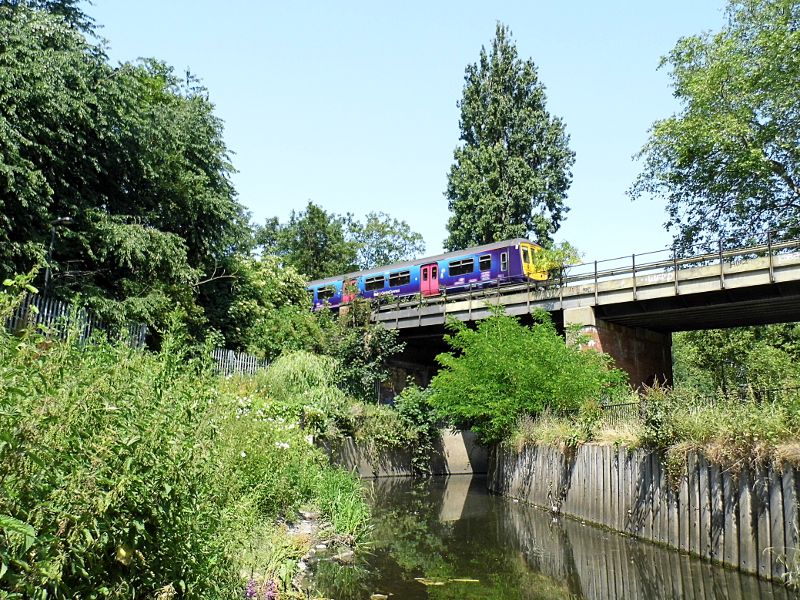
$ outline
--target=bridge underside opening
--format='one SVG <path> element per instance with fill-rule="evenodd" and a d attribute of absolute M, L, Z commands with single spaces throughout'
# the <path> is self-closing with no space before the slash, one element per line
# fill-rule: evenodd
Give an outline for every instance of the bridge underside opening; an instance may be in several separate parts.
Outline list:
<path fill-rule="evenodd" d="M 596 317 L 620 325 L 645 328 L 653 331 L 668 332 L 736 327 L 800 321 L 800 282 L 745 288 L 716 290 L 699 294 L 683 295 L 641 301 L 602 305 L 594 307 Z"/>

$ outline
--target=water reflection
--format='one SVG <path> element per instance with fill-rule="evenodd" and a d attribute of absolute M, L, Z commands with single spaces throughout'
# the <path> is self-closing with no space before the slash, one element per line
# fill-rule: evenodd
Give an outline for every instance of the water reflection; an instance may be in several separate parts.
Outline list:
<path fill-rule="evenodd" d="M 367 482 L 376 517 L 372 553 L 361 555 L 355 565 L 342 566 L 322 560 L 315 571 L 315 584 L 322 595 L 340 600 L 369 598 L 372 593 L 392 594 L 397 599 L 458 599 L 473 598 L 505 600 L 608 599 L 726 599 L 735 600 L 796 598 L 788 590 L 753 577 L 711 565 L 667 549 L 565 519 L 554 521 L 548 513 L 488 494 L 483 477 L 456 476 L 419 481 L 401 478 L 388 478 Z"/>

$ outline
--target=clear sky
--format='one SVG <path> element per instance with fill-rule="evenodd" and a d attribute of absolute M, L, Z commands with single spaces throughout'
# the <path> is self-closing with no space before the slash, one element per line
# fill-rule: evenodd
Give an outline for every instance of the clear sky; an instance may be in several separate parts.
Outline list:
<path fill-rule="evenodd" d="M 651 123 L 676 111 L 666 71 L 656 66 L 680 37 L 722 27 L 723 0 L 572 0 L 396 2 L 209 0 L 97 0 L 85 9 L 103 28 L 99 33 L 109 40 L 112 63 L 152 56 L 200 77 L 225 124 L 225 138 L 238 173 L 233 178 L 240 199 L 257 223 L 275 215 L 284 221 L 292 209 L 302 210 L 309 199 L 330 211 L 363 217 L 368 211 L 383 211 L 406 221 L 426 238 L 427 254 L 440 252 L 449 212 L 443 192 L 459 135 L 457 102 L 461 96 L 466 65 L 477 61 L 481 46 L 489 46 L 498 20 L 510 26 L 520 57 L 533 59 L 547 91 L 548 110 L 564 120 L 577 156 L 567 201 L 570 211 L 556 239 L 566 239 L 581 250 L 587 261 L 658 249 L 669 244 L 663 204 L 657 200 L 630 201 L 625 193 L 640 169 L 631 156 L 644 144 Z"/>

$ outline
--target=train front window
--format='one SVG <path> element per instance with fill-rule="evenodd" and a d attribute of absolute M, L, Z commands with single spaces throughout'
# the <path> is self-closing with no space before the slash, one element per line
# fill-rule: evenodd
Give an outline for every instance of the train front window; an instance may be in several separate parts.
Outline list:
<path fill-rule="evenodd" d="M 529 248 L 526 246 L 522 246 L 521 250 L 522 254 L 522 259 L 523 263 L 527 264 L 531 264 L 532 262 L 531 260 Z"/>

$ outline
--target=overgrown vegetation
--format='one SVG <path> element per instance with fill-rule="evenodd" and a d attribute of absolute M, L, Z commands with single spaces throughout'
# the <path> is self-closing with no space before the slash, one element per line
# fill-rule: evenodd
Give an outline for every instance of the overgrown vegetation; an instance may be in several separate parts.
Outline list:
<path fill-rule="evenodd" d="M 438 418 L 427 399 L 430 392 L 412 386 L 406 387 L 396 399 L 395 407 L 359 400 L 342 390 L 342 380 L 351 371 L 334 358 L 299 351 L 285 353 L 274 362 L 268 370 L 262 371 L 253 377 L 236 377 L 224 382 L 224 388 L 245 389 L 246 397 L 242 399 L 243 407 L 275 421 L 298 423 L 306 434 L 326 443 L 337 444 L 345 437 L 352 437 L 362 448 L 375 455 L 388 450 L 412 448 L 413 465 L 419 473 L 428 473 L 430 457 L 435 443 L 439 436 Z"/>
<path fill-rule="evenodd" d="M 582 351 L 577 344 L 566 344 L 546 312 L 535 314 L 536 323 L 531 327 L 522 326 L 517 319 L 498 312 L 479 322 L 474 330 L 461 323 L 453 323 L 449 326 L 454 333 L 446 338 L 454 351 L 439 355 L 437 359 L 443 368 L 432 380 L 430 402 L 459 428 L 471 428 L 483 443 L 496 443 L 507 437 L 519 418 L 524 415 L 538 415 L 546 410 L 561 413 L 588 411 L 599 402 L 628 394 L 624 373 L 612 367 L 609 356 L 593 351 Z"/>
<path fill-rule="evenodd" d="M 738 395 L 727 396 L 722 393 L 712 397 L 698 395 L 693 390 L 679 387 L 673 390 L 650 389 L 644 399 L 645 404 L 642 443 L 649 447 L 664 450 L 674 472 L 682 469 L 686 451 L 699 450 L 711 460 L 734 470 L 747 466 L 751 467 L 771 463 L 781 468 L 784 464 L 800 465 L 800 395 L 796 390 L 776 396 L 772 401 L 760 401 L 753 395 L 743 398 Z"/>
<path fill-rule="evenodd" d="M 220 383 L 185 342 L 185 332 L 177 325 L 165 334 L 162 349 L 157 355 L 96 339 L 83 347 L 72 338 L 60 343 L 29 329 L 16 338 L 0 331 L 0 587 L 5 598 L 126 598 L 135 597 L 241 598 L 247 574 L 262 584 L 286 589 L 292 574 L 278 549 L 291 544 L 275 525 L 277 519 L 292 520 L 302 505 L 318 505 L 336 535 L 352 543 L 365 539 L 368 514 L 357 480 L 329 466 L 325 454 L 309 444 L 296 419 L 269 417 L 270 402 L 253 403 L 244 388 Z M 326 373 L 304 371 L 303 378 L 325 381 Z M 296 371 L 286 386 L 303 386 Z M 8 309 L 14 295 L 3 294 L 0 299 Z M 308 394 L 303 400 L 317 404 Z"/>

